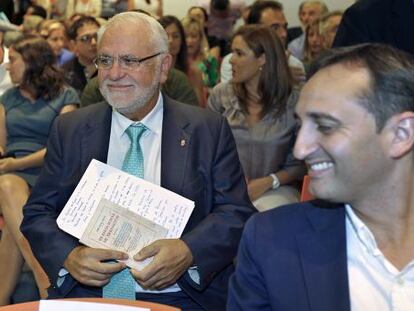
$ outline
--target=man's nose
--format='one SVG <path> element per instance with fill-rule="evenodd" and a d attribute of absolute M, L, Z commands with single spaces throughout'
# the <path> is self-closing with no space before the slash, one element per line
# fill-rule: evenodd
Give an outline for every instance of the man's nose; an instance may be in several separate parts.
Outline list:
<path fill-rule="evenodd" d="M 294 147 L 294 157 L 300 160 L 304 160 L 317 149 L 317 143 L 315 135 L 312 131 L 312 130 L 303 126 L 302 126 L 298 132 Z"/>
<path fill-rule="evenodd" d="M 122 76 L 123 74 L 123 70 L 118 60 L 118 59 L 115 58 L 111 67 L 109 70 L 109 77 L 114 80 L 115 80 Z"/>

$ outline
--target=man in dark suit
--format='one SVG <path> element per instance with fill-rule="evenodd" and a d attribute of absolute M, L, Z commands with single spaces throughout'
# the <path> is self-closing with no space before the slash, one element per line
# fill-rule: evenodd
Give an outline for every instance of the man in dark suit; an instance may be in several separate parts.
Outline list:
<path fill-rule="evenodd" d="M 414 41 L 412 36 L 414 27 L 414 2 L 411 0 L 359 0 L 345 11 L 334 42 L 334 47 L 338 47 L 370 42 L 383 43 L 391 45 L 414 55 Z"/>
<path fill-rule="evenodd" d="M 377 44 L 366 44 L 354 47 L 333 50 L 316 64 L 317 69 L 302 90 L 296 111 L 301 124 L 294 150 L 295 156 L 307 163 L 310 180 L 310 192 L 320 200 L 282 207 L 255 215 L 247 222 L 240 244 L 235 275 L 230 279 L 228 310 L 302 310 L 326 311 L 337 310 L 387 310 L 399 306 L 405 310 L 414 310 L 414 294 L 412 283 L 414 272 L 414 98 L 414 59 L 408 54 L 388 46 Z"/>
<path fill-rule="evenodd" d="M 107 102 L 90 106 L 58 120 L 52 129 L 43 171 L 24 210 L 23 233 L 28 238 L 34 253 L 48 274 L 53 285 L 49 290 L 50 298 L 71 297 L 102 296 L 102 287 L 108 283 L 113 275 L 125 268 L 124 263 L 107 263 L 113 259 L 125 259 L 126 254 L 116 251 L 91 248 L 83 246 L 74 238 L 57 228 L 56 219 L 89 163 L 94 158 L 120 168 L 131 144 L 125 129 L 140 123 L 147 128 L 139 141 L 144 161 L 144 178 L 195 201 L 195 209 L 180 239 L 159 240 L 142 249 L 133 259 L 140 260 L 154 256 L 153 261 L 141 271 L 131 269 L 131 274 L 136 282 L 134 287 L 136 299 L 159 302 L 177 306 L 185 310 L 224 310 L 227 293 L 228 279 L 233 270 L 232 264 L 245 221 L 254 211 L 248 198 L 244 179 L 231 131 L 225 120 L 216 114 L 171 100 L 160 93 L 160 85 L 166 81 L 172 58 L 168 51 L 168 40 L 165 31 L 156 20 L 142 13 L 126 12 L 112 18 L 100 34 L 97 57 L 98 77 L 101 91 Z"/>

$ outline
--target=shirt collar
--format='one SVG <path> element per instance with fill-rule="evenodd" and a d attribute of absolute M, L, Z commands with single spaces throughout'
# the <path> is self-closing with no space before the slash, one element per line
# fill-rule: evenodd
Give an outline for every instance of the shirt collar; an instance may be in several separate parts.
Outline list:
<path fill-rule="evenodd" d="M 382 254 L 378 247 L 374 236 L 370 230 L 355 213 L 350 205 L 346 203 L 345 207 L 346 211 L 346 217 L 350 224 L 352 229 L 364 247 L 374 256 L 378 256 Z"/>
<path fill-rule="evenodd" d="M 124 116 L 113 108 L 113 116 L 112 120 L 117 124 L 117 128 L 121 129 L 120 134 L 121 136 L 130 125 L 135 124 L 141 123 L 150 131 L 158 135 L 161 135 L 162 128 L 163 112 L 163 97 L 160 91 L 157 102 L 153 109 L 140 121 L 133 121 Z"/>

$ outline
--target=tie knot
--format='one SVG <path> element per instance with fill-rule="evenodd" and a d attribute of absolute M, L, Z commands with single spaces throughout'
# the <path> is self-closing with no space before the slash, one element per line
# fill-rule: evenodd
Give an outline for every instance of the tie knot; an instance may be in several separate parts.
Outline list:
<path fill-rule="evenodd" d="M 128 127 L 125 131 L 129 138 L 130 138 L 131 142 L 135 142 L 139 141 L 142 135 L 146 130 L 147 129 L 144 124 L 139 123 L 137 124 L 133 124 Z"/>

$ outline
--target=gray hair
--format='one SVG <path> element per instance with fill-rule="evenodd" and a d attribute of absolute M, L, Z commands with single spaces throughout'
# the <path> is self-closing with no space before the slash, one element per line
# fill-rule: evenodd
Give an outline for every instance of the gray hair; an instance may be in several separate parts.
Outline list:
<path fill-rule="evenodd" d="M 109 20 L 107 24 L 101 27 L 98 32 L 98 47 L 105 31 L 115 26 L 122 24 L 133 24 L 141 26 L 144 25 L 149 29 L 146 29 L 150 32 L 150 36 L 151 44 L 160 51 L 164 52 L 168 52 L 168 37 L 166 32 L 159 22 L 151 16 L 142 13 L 136 12 L 124 12 L 114 16 Z"/>
<path fill-rule="evenodd" d="M 327 6 L 323 1 L 315 0 L 304 0 L 300 5 L 298 9 L 298 14 L 300 14 L 303 9 L 304 6 L 307 5 L 312 4 L 316 4 L 320 6 L 321 10 L 321 15 L 328 13 L 328 11 L 329 11 Z"/>

